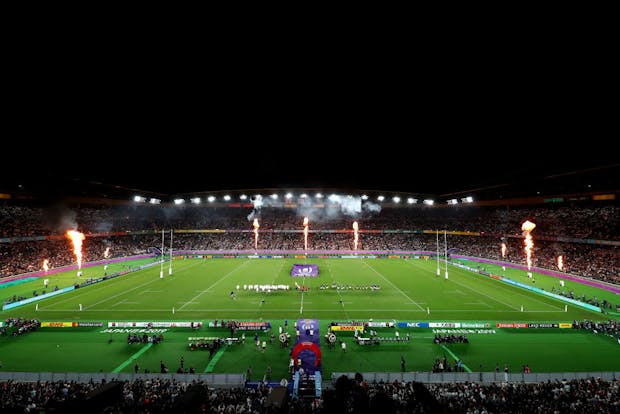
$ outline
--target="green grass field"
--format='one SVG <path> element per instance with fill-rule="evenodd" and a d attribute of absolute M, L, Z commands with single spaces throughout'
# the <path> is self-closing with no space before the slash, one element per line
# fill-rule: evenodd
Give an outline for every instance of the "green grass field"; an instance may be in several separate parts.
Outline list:
<path fill-rule="evenodd" d="M 307 278 L 302 282 L 311 289 L 303 294 L 295 290 L 259 293 L 242 289 L 245 284 L 302 284 L 300 278 L 290 278 L 291 266 L 305 259 L 182 259 L 173 261 L 173 274 L 169 277 L 166 263 L 162 280 L 159 276 L 159 265 L 38 302 L 38 312 L 33 303 L 0 313 L 1 320 L 11 317 L 37 318 L 42 321 L 102 321 L 104 328 L 45 328 L 17 337 L 0 337 L 1 370 L 12 371 L 133 372 L 134 364 L 158 373 L 160 360 L 164 360 L 173 373 L 182 354 L 185 359 L 185 367 L 193 366 L 198 372 L 244 372 L 251 365 L 255 377 L 260 377 L 268 365 L 272 366 L 274 379 L 286 376 L 290 348 L 281 348 L 274 342 L 264 354 L 252 344 L 253 331 L 246 332 L 246 344 L 226 346 L 210 365 L 208 350 L 189 351 L 187 337 L 192 336 L 229 336 L 230 330 L 204 327 L 199 331 L 183 328 L 167 329 L 164 343 L 153 346 L 126 343 L 127 333 L 103 333 L 108 321 L 198 321 L 229 320 L 270 321 L 275 331 L 287 319 L 292 334 L 292 323 L 301 318 L 320 319 L 322 337 L 331 321 L 386 321 L 409 322 L 438 321 L 475 321 L 488 323 L 490 328 L 468 332 L 469 344 L 436 345 L 432 342 L 433 330 L 421 328 L 399 328 L 400 334 L 411 333 L 412 341 L 368 346 L 355 345 L 351 332 L 337 335 L 349 345 L 345 354 L 338 348 L 331 350 L 322 342 L 324 377 L 333 372 L 400 371 L 400 355 L 405 357 L 408 371 L 429 371 L 436 356 L 460 357 L 471 371 L 492 371 L 496 364 L 508 364 L 514 373 L 527 363 L 534 372 L 581 371 L 620 371 L 619 345 L 613 338 L 571 329 L 495 329 L 495 322 L 571 322 L 576 319 L 606 319 L 604 315 L 569 305 L 566 313 L 562 302 L 451 266 L 449 280 L 436 275 L 436 261 L 419 259 L 307 259 L 320 268 L 319 278 Z M 6 298 L 23 291 L 24 297 L 43 288 L 41 280 L 0 289 L 0 298 Z M 618 295 L 568 281 L 566 288 L 603 298 L 617 304 Z M 66 286 L 78 281 L 75 271 L 50 277 L 50 286 Z M 349 289 L 319 289 L 320 284 L 333 284 L 358 286 L 376 284 L 382 287 L 379 291 Z M 536 286 L 550 290 L 552 286 L 559 287 L 558 279 L 535 274 Z M 506 276 L 527 283 L 524 271 L 506 269 Z M 103 268 L 86 268 L 84 274 L 93 277 L 102 275 Z M 379 336 L 395 336 L 394 328 L 380 328 Z M 234 301 L 229 293 L 241 286 Z M 260 332 L 261 340 L 268 340 L 269 332 Z"/>

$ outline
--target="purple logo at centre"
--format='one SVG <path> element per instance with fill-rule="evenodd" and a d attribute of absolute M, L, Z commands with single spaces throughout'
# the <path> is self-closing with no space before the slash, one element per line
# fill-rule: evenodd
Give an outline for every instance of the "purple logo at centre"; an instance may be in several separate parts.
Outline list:
<path fill-rule="evenodd" d="M 318 277 L 319 272 L 318 265 L 312 264 L 294 264 L 291 273 L 291 277 Z"/>

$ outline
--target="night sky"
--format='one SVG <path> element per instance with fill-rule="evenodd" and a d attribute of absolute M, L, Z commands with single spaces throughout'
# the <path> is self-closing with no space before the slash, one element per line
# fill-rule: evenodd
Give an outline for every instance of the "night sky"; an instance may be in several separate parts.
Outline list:
<path fill-rule="evenodd" d="M 484 147 L 449 145 L 419 148 L 400 148 L 396 145 L 387 147 L 363 145 L 352 149 L 334 148 L 327 150 L 316 147 L 283 146 L 278 148 L 279 154 L 261 145 L 254 149 L 207 145 L 175 151 L 175 156 L 158 149 L 117 155 L 103 154 L 84 158 L 73 164 L 44 163 L 45 169 L 33 171 L 3 167 L 0 189 L 42 191 L 48 194 L 76 193 L 81 188 L 85 188 L 83 195 L 113 194 L 117 190 L 121 192 L 139 191 L 157 193 L 163 196 L 186 193 L 241 189 L 274 188 L 285 190 L 301 188 L 396 191 L 443 196 L 465 192 L 478 193 L 492 191 L 497 197 L 505 188 L 507 197 L 512 190 L 520 194 L 524 191 L 542 191 L 546 193 L 578 190 L 599 189 L 598 184 L 611 189 L 618 187 L 619 164 L 612 161 L 604 153 L 599 157 L 566 157 L 547 151 L 536 151 L 524 161 L 518 154 Z"/>

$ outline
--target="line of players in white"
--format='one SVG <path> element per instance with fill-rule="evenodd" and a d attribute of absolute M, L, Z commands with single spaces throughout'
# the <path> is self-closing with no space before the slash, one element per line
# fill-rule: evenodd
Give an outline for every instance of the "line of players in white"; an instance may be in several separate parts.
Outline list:
<path fill-rule="evenodd" d="M 284 290 L 289 290 L 291 289 L 290 285 L 278 284 L 280 285 L 243 285 L 243 290 L 246 290 L 260 292 L 265 292 L 269 293 L 273 291 Z M 240 290 L 241 285 L 237 285 L 235 289 Z"/>

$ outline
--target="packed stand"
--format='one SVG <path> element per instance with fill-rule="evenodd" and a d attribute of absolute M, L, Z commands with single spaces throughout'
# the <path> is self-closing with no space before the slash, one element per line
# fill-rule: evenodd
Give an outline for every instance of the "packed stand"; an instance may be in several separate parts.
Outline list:
<path fill-rule="evenodd" d="M 61 208 L 48 208 L 0 203 L 0 237 L 19 237 L 64 234 L 68 228 L 79 224 L 79 230 L 87 234 L 109 232 L 142 231 L 156 231 L 164 228 L 187 229 L 228 229 L 243 230 L 252 229 L 252 218 L 259 218 L 261 230 L 282 229 L 301 229 L 304 216 L 310 216 L 310 229 L 351 229 L 353 221 L 358 221 L 361 229 L 406 229 L 410 230 L 447 229 L 457 231 L 483 232 L 495 235 L 521 236 L 521 223 L 527 218 L 537 224 L 536 235 L 541 238 L 566 237 L 581 239 L 620 240 L 620 208 L 613 204 L 597 205 L 559 205 L 480 207 L 463 205 L 455 207 L 431 207 L 420 205 L 398 208 L 384 208 L 374 212 L 363 210 L 360 214 L 348 215 L 337 209 L 290 209 L 266 207 L 254 214 L 252 208 L 245 207 L 239 208 L 196 206 L 123 205 L 119 206 L 76 206 Z"/>

